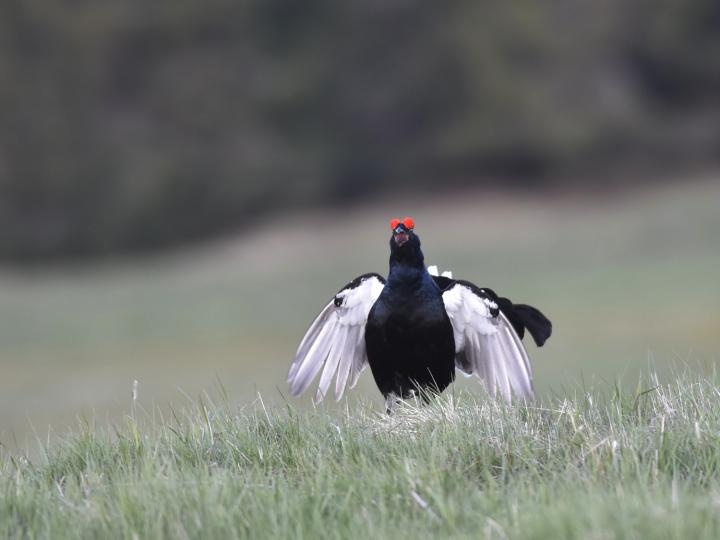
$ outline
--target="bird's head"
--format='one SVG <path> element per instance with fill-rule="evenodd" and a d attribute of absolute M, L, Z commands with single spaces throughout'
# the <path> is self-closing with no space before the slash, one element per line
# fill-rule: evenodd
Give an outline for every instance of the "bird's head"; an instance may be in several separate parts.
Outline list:
<path fill-rule="evenodd" d="M 402 220 L 395 218 L 390 221 L 390 225 L 392 233 L 390 241 L 391 253 L 399 255 L 409 255 L 420 251 L 420 241 L 418 237 L 414 232 L 415 224 L 414 220 L 410 217 L 406 217 Z"/>
<path fill-rule="evenodd" d="M 390 221 L 390 225 L 393 235 L 391 241 L 391 243 L 400 248 L 408 242 L 411 241 L 411 237 L 415 236 L 413 231 L 415 226 L 414 220 L 410 217 L 407 217 L 401 220 L 394 218 Z"/>

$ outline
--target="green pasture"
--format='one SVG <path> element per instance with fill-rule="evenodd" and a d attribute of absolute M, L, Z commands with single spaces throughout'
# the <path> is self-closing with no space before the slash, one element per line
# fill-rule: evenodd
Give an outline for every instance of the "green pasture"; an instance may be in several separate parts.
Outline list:
<path fill-rule="evenodd" d="M 133 380 L 139 380 L 139 407 L 182 407 L 204 391 L 222 383 L 232 404 L 248 403 L 260 392 L 268 404 L 284 403 L 286 373 L 296 345 L 310 321 L 335 291 L 355 276 L 368 271 L 387 272 L 387 219 L 408 214 L 415 217 L 428 262 L 519 301 L 539 306 L 554 322 L 555 334 L 543 350 L 529 345 L 539 395 L 562 394 L 594 381 L 637 380 L 638 373 L 652 366 L 664 379 L 669 365 L 689 363 L 702 370 L 714 365 L 720 355 L 720 181 L 714 178 L 679 185 L 611 194 L 506 195 L 476 191 L 431 199 L 396 198 L 369 202 L 365 206 L 286 216 L 242 236 L 172 254 L 32 270 L 0 269 L 0 443 L 11 449 L 38 447 L 36 439 L 52 439 L 83 416 L 101 423 L 116 423 L 128 409 Z M 378 397 L 368 371 L 349 399 Z M 307 396 L 291 402 L 302 408 L 309 404 Z M 474 388 L 473 380 L 460 382 L 461 388 Z"/>
<path fill-rule="evenodd" d="M 129 416 L 112 430 L 86 421 L 72 434 L 42 446 L 42 454 L 29 460 L 0 451 L 0 536 L 4 538 L 102 539 L 257 539 L 453 538 L 458 539 L 717 539 L 720 535 L 720 445 L 720 409 L 718 381 L 685 374 L 666 386 L 650 377 L 626 390 L 618 386 L 580 390 L 566 397 L 544 398 L 539 403 L 506 405 L 478 393 L 448 392 L 428 406 L 406 404 L 389 417 L 367 402 L 340 411 L 300 410 L 293 406 L 272 407 L 260 401 L 242 406 L 230 404 L 220 391 L 215 402 L 205 398 L 182 411 L 129 409 Z"/>

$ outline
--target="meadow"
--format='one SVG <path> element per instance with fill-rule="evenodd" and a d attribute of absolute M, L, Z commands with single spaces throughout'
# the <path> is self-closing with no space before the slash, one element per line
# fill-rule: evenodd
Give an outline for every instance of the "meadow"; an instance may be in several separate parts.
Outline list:
<path fill-rule="evenodd" d="M 617 385 L 610 393 L 586 388 L 567 398 L 548 399 L 541 403 L 507 405 L 477 393 L 449 392 L 428 406 L 407 403 L 388 417 L 370 403 L 338 411 L 269 407 L 260 401 L 245 407 L 231 405 L 221 393 L 216 403 L 206 398 L 184 413 L 132 410 L 122 425 L 111 430 L 89 423 L 71 435 L 46 447 L 44 455 L 35 461 L 3 455 L 0 467 L 0 535 L 5 538 L 396 538 L 506 538 L 525 539 L 620 538 L 714 539 L 720 535 L 720 445 L 720 389 L 716 378 L 702 379 L 680 374 L 673 384 L 663 385 L 653 377 L 628 390 Z"/>
<path fill-rule="evenodd" d="M 584 381 L 635 381 L 640 373 L 653 368 L 663 379 L 669 365 L 689 363 L 701 369 L 717 362 L 720 349 L 720 288 L 717 284 L 720 228 L 720 184 L 714 176 L 660 188 L 625 190 L 615 193 L 500 194 L 475 191 L 433 199 L 391 198 L 352 208 L 285 215 L 239 237 L 173 254 L 31 270 L 0 269 L 0 441 L 8 448 L 27 450 L 75 425 L 78 417 L 97 418 L 106 424 L 119 420 L 127 410 L 133 381 L 139 380 L 139 400 L 145 407 L 189 404 L 206 389 L 214 389 L 220 380 L 235 403 L 248 403 L 260 393 L 268 403 L 283 403 L 287 370 L 299 340 L 315 314 L 340 287 L 362 272 L 387 270 L 387 219 L 397 214 L 414 214 L 428 261 L 483 286 L 489 286 L 515 300 L 538 306 L 554 321 L 555 335 L 542 350 L 529 345 L 539 395 L 560 394 Z M 348 399 L 379 399 L 368 372 Z M 475 381 L 459 381 L 462 388 L 476 388 Z M 307 407 L 308 397 L 292 402 Z"/>
<path fill-rule="evenodd" d="M 716 538 L 720 532 L 718 467 L 720 422 L 720 385 L 713 372 L 720 348 L 720 251 L 720 182 L 712 177 L 658 189 L 600 193 L 512 194 L 471 192 L 429 200 L 391 199 L 341 210 L 288 214 L 243 235 L 178 253 L 30 270 L 0 270 L 0 537 L 209 538 L 350 538 L 358 535 L 475 538 Z M 429 263 L 541 309 L 554 321 L 555 333 L 544 349 L 530 347 L 539 399 L 535 403 L 507 405 L 488 400 L 475 380 L 463 379 L 429 408 L 409 404 L 388 418 L 368 372 L 342 402 L 313 407 L 308 397 L 288 399 L 284 380 L 295 348 L 310 321 L 335 291 L 361 272 L 387 270 L 387 217 L 414 215 Z"/>

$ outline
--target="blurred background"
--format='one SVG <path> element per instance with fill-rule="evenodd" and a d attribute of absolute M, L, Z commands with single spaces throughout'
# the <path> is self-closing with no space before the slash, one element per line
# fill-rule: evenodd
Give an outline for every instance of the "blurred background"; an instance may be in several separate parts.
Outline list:
<path fill-rule="evenodd" d="M 529 345 L 540 395 L 574 391 L 581 382 L 637 381 L 638 373 L 653 366 L 666 376 L 673 362 L 712 369 L 720 352 L 720 252 L 720 3 L 714 0 L 501 1 L 370 0 L 343 2 L 324 0 L 177 0 L 164 2 L 93 0 L 6 0 L 0 4 L 0 443 L 15 448 L 64 430 L 78 415 L 116 423 L 129 408 L 132 380 L 138 380 L 142 406 L 180 404 L 222 383 L 232 403 L 248 403 L 260 392 L 267 401 L 283 402 L 287 369 L 297 344 L 313 317 L 341 286 L 364 271 L 387 271 L 388 218 L 413 215 L 429 262 L 519 301 L 539 306 L 555 322 L 555 335 L 541 351 Z M 368 372 L 350 399 L 378 396 Z"/>

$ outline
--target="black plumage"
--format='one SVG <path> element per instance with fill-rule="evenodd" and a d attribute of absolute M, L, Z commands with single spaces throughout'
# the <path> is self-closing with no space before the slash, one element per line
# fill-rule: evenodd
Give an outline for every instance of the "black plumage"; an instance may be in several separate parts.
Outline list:
<path fill-rule="evenodd" d="M 454 380 L 455 375 L 453 330 L 442 299 L 442 293 L 426 269 L 419 239 L 412 231 L 408 231 L 408 240 L 399 246 L 394 237 L 390 240 L 391 255 L 388 279 L 379 297 L 370 310 L 365 330 L 365 338 L 368 361 L 376 384 L 385 397 L 394 394 L 400 397 L 408 397 L 418 388 L 442 391 Z"/>
<path fill-rule="evenodd" d="M 431 392 L 441 392 L 454 380 L 456 369 L 479 376 L 492 394 L 498 392 L 506 399 L 516 396 L 525 399 L 533 398 L 531 366 L 521 339 L 528 331 L 538 346 L 542 346 L 553 331 L 550 321 L 536 308 L 522 304 L 514 304 L 491 289 L 478 287 L 469 282 L 431 274 L 426 267 L 419 237 L 414 233 L 414 221 L 408 219 L 391 221 L 390 266 L 387 280 L 377 274 L 363 274 L 341 289 L 314 321 L 300 344 L 289 374 L 290 391 L 295 395 L 304 391 L 318 373 L 322 372 L 316 396 L 317 402 L 324 397 L 335 377 L 335 396 L 341 398 L 347 383 L 352 387 L 365 367 L 370 365 L 375 382 L 391 407 L 395 398 L 407 398 L 419 389 Z"/>

